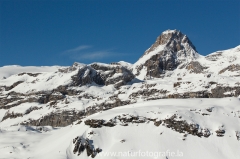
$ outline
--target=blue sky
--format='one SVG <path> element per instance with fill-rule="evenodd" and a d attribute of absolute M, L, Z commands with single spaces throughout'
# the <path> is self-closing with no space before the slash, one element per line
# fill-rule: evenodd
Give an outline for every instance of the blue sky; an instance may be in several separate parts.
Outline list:
<path fill-rule="evenodd" d="M 198 52 L 203 55 L 219 50 L 228 49 L 240 45 L 240 1 L 236 0 L 135 0 L 103 0 L 79 1 L 70 0 L 66 1 L 48 0 L 6 0 L 4 1 L 0 0 L 0 66 L 9 65 L 21 65 L 25 66 L 34 65 L 38 66 L 45 65 L 72 65 L 74 61 L 83 63 L 100 62 L 109 63 L 123 60 L 132 63 L 136 62 L 144 52 L 164 30 L 171 29 L 176 29 L 181 31 L 187 35 L 196 47 Z"/>

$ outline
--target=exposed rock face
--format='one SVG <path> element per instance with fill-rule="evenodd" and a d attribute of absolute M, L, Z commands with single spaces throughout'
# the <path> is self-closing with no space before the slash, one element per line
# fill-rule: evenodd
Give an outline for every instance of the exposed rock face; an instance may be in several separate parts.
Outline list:
<path fill-rule="evenodd" d="M 212 92 L 210 97 L 213 98 L 218 98 L 229 97 L 234 96 L 236 97 L 240 95 L 240 89 L 239 85 L 238 87 L 230 87 L 218 86 L 211 90 L 211 92 Z M 228 92 L 230 93 L 227 93 Z"/>
<path fill-rule="evenodd" d="M 2 121 L 3 121 L 9 118 L 11 119 L 12 118 L 22 117 L 24 115 L 20 113 L 16 113 L 12 112 L 10 114 L 9 110 L 4 116 L 2 119 Z"/>
<path fill-rule="evenodd" d="M 170 30 L 163 32 L 157 39 L 153 45 L 148 49 L 140 59 L 143 58 L 147 57 L 148 54 L 152 54 L 144 63 L 138 64 L 135 67 L 136 71 L 136 75 L 140 75 L 138 74 L 145 65 L 147 69 L 147 75 L 149 75 L 153 77 L 160 77 L 160 74 L 164 74 L 166 70 L 167 71 L 171 71 L 177 68 L 180 64 L 184 62 L 189 61 L 196 59 L 199 55 L 197 52 L 195 47 L 191 42 L 187 36 L 176 30 L 172 31 L 173 30 Z M 159 47 L 164 47 L 159 50 L 158 51 Z"/>
<path fill-rule="evenodd" d="M 83 85 L 90 84 L 93 82 L 95 82 L 95 83 L 100 85 L 104 85 L 104 81 L 99 73 L 95 70 L 88 66 L 85 67 L 81 68 L 80 68 L 77 74 L 73 76 L 72 77 L 72 82 L 71 86 L 79 86 Z"/>
<path fill-rule="evenodd" d="M 77 63 L 76 65 L 75 63 L 75 67 L 69 68 L 66 70 L 63 71 L 66 72 L 70 70 L 72 71 L 73 70 L 79 69 L 77 74 L 73 76 L 72 77 L 72 82 L 70 86 L 80 86 L 93 83 L 93 82 L 99 85 L 106 85 L 115 84 L 116 89 L 117 88 L 129 82 L 133 79 L 135 78 L 131 71 L 124 67 L 119 65 L 112 65 L 96 63 L 94 63 L 88 66 L 87 65 L 80 68 L 76 68 Z"/>
<path fill-rule="evenodd" d="M 164 32 L 158 37 L 157 38 L 155 42 L 144 54 L 145 55 L 156 49 L 159 45 L 165 45 L 166 43 L 166 46 L 171 48 L 173 50 L 171 51 L 177 52 L 182 50 L 185 51 L 184 48 L 184 47 L 188 47 L 190 50 L 190 46 L 196 53 L 196 49 L 195 47 L 186 35 L 183 34 L 179 31 L 175 30 L 168 30 Z M 187 46 L 183 46 L 183 44 L 189 45 Z M 184 53 L 183 51 L 182 53 Z"/>
<path fill-rule="evenodd" d="M 210 61 L 216 61 L 222 56 L 222 52 L 219 51 L 213 54 L 207 55 L 205 58 Z"/>
<path fill-rule="evenodd" d="M 192 135 L 200 137 L 204 136 L 205 137 L 209 137 L 210 135 L 210 131 L 207 129 L 201 129 L 199 125 L 197 124 L 189 124 L 185 121 L 183 120 L 179 120 L 175 119 L 178 117 L 175 115 L 174 115 L 168 119 L 164 120 L 164 125 L 165 123 L 166 127 L 170 128 L 180 133 L 185 133 L 185 132 Z"/>
<path fill-rule="evenodd" d="M 135 77 L 131 71 L 117 63 L 110 64 L 94 63 L 90 65 L 85 65 L 77 63 L 74 63 L 72 67 L 58 70 L 61 72 L 66 73 L 78 70 L 77 74 L 76 74 L 71 77 L 73 82 L 69 85 L 72 86 L 83 86 L 83 85 L 95 83 L 99 85 L 106 85 L 115 84 L 116 89 L 117 88 L 129 82 L 133 79 L 135 78 Z"/>
<path fill-rule="evenodd" d="M 184 98 L 182 99 L 187 98 L 211 98 L 211 93 L 210 93 L 207 91 L 199 91 L 197 92 L 190 92 L 180 93 L 170 94 L 169 93 L 168 98 Z"/>
<path fill-rule="evenodd" d="M 28 114 L 33 111 L 35 110 L 42 109 L 35 106 L 32 107 L 31 107 L 24 112 L 26 113 L 18 113 L 10 112 L 9 110 L 7 111 L 2 119 L 2 121 L 3 121 L 9 118 L 12 119 L 13 118 L 22 117 L 24 115 Z"/>
<path fill-rule="evenodd" d="M 229 71 L 233 72 L 236 71 L 240 71 L 240 65 L 238 64 L 235 65 L 234 63 L 233 65 L 231 65 L 221 70 L 219 73 L 220 74 L 224 73 L 225 71 Z M 239 75 L 240 75 L 240 74 L 239 73 Z"/>
<path fill-rule="evenodd" d="M 100 128 L 104 126 L 108 127 L 112 127 L 117 125 L 116 121 L 120 121 L 120 123 L 118 122 L 119 125 L 124 126 L 128 126 L 128 124 L 139 124 L 144 123 L 153 122 L 155 126 L 160 126 L 161 124 L 178 132 L 181 133 L 185 133 L 200 137 L 204 136 L 205 137 L 209 137 L 211 133 L 210 132 L 206 127 L 205 129 L 201 128 L 198 124 L 190 124 L 185 121 L 186 120 L 180 120 L 176 118 L 180 118 L 175 114 L 169 118 L 162 120 L 153 119 L 140 116 L 136 116 L 127 114 L 122 114 L 120 117 L 120 115 L 113 118 L 108 121 L 106 121 L 99 119 L 89 119 L 85 121 L 85 125 L 87 125 L 91 127 L 92 128 Z"/>
<path fill-rule="evenodd" d="M 191 61 L 186 67 L 186 69 L 190 71 L 192 73 L 197 73 L 195 74 L 203 73 L 204 68 L 205 69 L 207 69 L 202 66 L 201 65 L 198 61 Z"/>
<path fill-rule="evenodd" d="M 96 150 L 93 144 L 93 140 L 92 142 L 90 139 L 82 137 L 83 136 L 79 136 L 74 139 L 73 140 L 73 144 L 75 144 L 73 152 L 74 154 L 78 153 L 78 156 L 86 150 L 87 156 L 91 156 L 93 158 L 98 154 L 96 153 L 100 153 L 102 150 L 100 148 L 96 148 Z"/>
<path fill-rule="evenodd" d="M 135 78 L 131 71 L 124 67 L 118 64 L 114 64 L 110 65 L 94 63 L 94 64 L 91 65 L 91 67 L 98 71 L 101 75 L 101 77 L 103 80 L 105 85 L 115 84 L 116 89 L 117 88 L 123 85 L 124 85 L 129 82 L 133 79 Z"/>
<path fill-rule="evenodd" d="M 53 113 L 53 112 L 48 115 L 44 116 L 41 118 L 37 120 L 33 120 L 29 119 L 29 121 L 24 121 L 26 122 L 21 123 L 21 125 L 42 126 L 48 126 L 59 127 L 63 127 L 72 124 L 74 121 L 79 120 L 85 115 L 83 111 L 79 112 L 71 111 L 60 111 L 62 112 L 57 112 Z"/>
<path fill-rule="evenodd" d="M 25 81 L 19 81 L 14 83 L 10 86 L 5 86 L 5 91 L 8 91 L 12 89 L 18 85 L 24 82 Z"/>

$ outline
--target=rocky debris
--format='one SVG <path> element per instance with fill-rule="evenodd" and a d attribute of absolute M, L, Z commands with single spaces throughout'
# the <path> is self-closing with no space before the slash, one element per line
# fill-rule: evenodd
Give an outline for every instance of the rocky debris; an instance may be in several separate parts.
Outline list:
<path fill-rule="evenodd" d="M 240 141 L 240 131 L 236 131 L 236 136 L 238 141 Z"/>
<path fill-rule="evenodd" d="M 188 65 L 187 63 L 186 69 L 190 71 L 190 73 L 197 73 L 195 74 L 203 73 L 204 69 L 206 69 L 206 67 L 204 67 L 197 61 L 191 61 Z"/>
<path fill-rule="evenodd" d="M 221 74 L 225 72 L 225 71 L 229 71 L 233 72 L 236 71 L 240 71 L 240 65 L 238 64 L 231 64 L 233 65 L 229 65 L 229 66 L 225 68 L 220 71 L 219 70 L 219 74 Z"/>
<path fill-rule="evenodd" d="M 221 129 L 220 129 L 216 131 L 215 131 L 218 137 L 223 137 L 225 133 L 225 130 Z"/>
<path fill-rule="evenodd" d="M 35 120 L 30 119 L 21 123 L 21 125 L 36 126 L 47 126 L 58 127 L 62 127 L 67 126 L 71 124 L 75 121 L 80 120 L 84 117 L 85 113 L 84 111 L 77 112 L 73 110 L 74 111 L 69 111 L 71 110 L 67 111 L 52 112 L 49 114 L 44 116 L 39 119 Z"/>
<path fill-rule="evenodd" d="M 211 93 L 210 98 L 217 98 L 230 97 L 234 96 L 236 97 L 240 95 L 240 86 L 233 87 L 225 86 L 218 86 L 216 87 L 212 89 L 211 88 Z M 232 95 L 233 94 L 226 94 L 226 92 L 236 92 Z"/>
<path fill-rule="evenodd" d="M 86 149 L 87 156 L 91 156 L 93 158 L 98 154 L 96 153 L 100 153 L 102 150 L 99 148 L 95 149 L 94 144 L 93 146 L 93 141 L 87 138 L 81 137 L 83 136 L 79 136 L 73 139 L 73 144 L 75 144 L 73 151 L 74 154 L 78 153 L 78 156 L 84 152 Z"/>
<path fill-rule="evenodd" d="M 196 136 L 200 137 L 204 136 L 205 137 L 209 137 L 210 135 L 210 131 L 208 129 L 204 129 L 200 128 L 201 127 L 197 124 L 189 124 L 184 120 L 177 120 L 177 115 L 174 115 L 168 119 L 162 120 L 165 126 L 174 130 L 175 131 L 179 132 L 180 133 L 186 133 Z"/>

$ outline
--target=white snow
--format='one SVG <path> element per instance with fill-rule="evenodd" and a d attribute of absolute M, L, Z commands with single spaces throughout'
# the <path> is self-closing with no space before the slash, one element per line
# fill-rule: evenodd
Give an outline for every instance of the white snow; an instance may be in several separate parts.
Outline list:
<path fill-rule="evenodd" d="M 236 98 L 225 98 L 223 99 L 174 99 L 170 100 L 166 99 L 139 103 L 120 107 L 92 115 L 87 117 L 87 119 L 100 119 L 109 120 L 116 116 L 124 114 L 135 115 L 151 118 L 164 119 L 170 117 L 174 114 L 178 114 L 183 119 L 190 123 L 198 123 L 203 128 L 208 128 L 212 134 L 207 138 L 189 135 L 183 137 L 184 134 L 179 133 L 161 125 L 158 127 L 154 126 L 153 122 L 138 124 L 129 124 L 129 126 L 122 126 L 118 125 L 114 127 L 90 128 L 82 122 L 80 125 L 71 125 L 66 127 L 55 129 L 46 128 L 49 132 L 40 132 L 34 129 L 35 127 L 10 126 L 3 122 L 0 123 L 0 132 L 1 136 L 0 145 L 1 158 L 18 158 L 49 159 L 53 158 L 66 159 L 88 158 L 85 152 L 79 156 L 73 153 L 72 139 L 82 135 L 92 139 L 95 147 L 99 147 L 103 150 L 94 158 L 99 159 L 103 159 L 107 158 L 104 154 L 112 152 L 139 152 L 166 152 L 166 151 L 182 153 L 184 159 L 203 159 L 213 159 L 240 158 L 240 144 L 236 137 L 236 131 L 240 132 L 240 118 L 234 116 L 232 112 L 236 113 L 240 108 L 240 101 Z M 131 157 L 117 156 L 112 156 L 111 159 L 120 158 L 132 158 L 137 159 L 142 158 L 146 159 L 154 158 L 151 156 L 135 156 Z M 226 132 L 223 137 L 217 137 L 215 131 L 223 125 Z M 204 112 L 211 115 L 205 116 L 198 114 Z M 212 112 L 207 112 L 206 109 L 212 107 Z M 86 135 L 93 130 L 94 135 Z M 159 158 L 165 159 L 167 156 L 159 156 Z M 175 158 L 166 153 L 168 158 Z M 122 144 L 120 140 L 126 140 Z M 195 108 L 195 112 L 190 110 Z"/>
<path fill-rule="evenodd" d="M 0 80 L 4 78 L 4 77 L 7 78 L 12 75 L 24 72 L 31 73 L 35 73 L 48 72 L 52 72 L 56 71 L 61 67 L 59 66 L 42 66 L 38 67 L 34 66 L 24 66 L 12 65 L 8 65 L 10 66 L 6 66 L 0 67 Z"/>

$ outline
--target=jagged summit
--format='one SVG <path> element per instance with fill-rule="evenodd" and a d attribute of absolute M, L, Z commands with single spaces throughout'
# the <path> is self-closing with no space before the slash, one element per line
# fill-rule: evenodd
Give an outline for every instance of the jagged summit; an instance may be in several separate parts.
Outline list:
<path fill-rule="evenodd" d="M 197 52 L 196 48 L 195 47 L 192 43 L 187 36 L 188 35 L 183 34 L 181 31 L 177 30 L 167 30 L 163 32 L 162 33 L 160 36 L 158 36 L 154 44 L 147 50 L 146 50 L 144 54 L 147 54 L 154 50 L 160 45 L 166 45 L 168 48 L 173 49 L 174 52 L 176 52 L 183 49 L 183 48 L 188 47 L 192 49 L 193 51 Z"/>
<path fill-rule="evenodd" d="M 155 42 L 150 48 L 145 51 L 143 55 L 134 65 L 134 73 L 138 76 L 144 67 L 144 65 L 147 69 L 145 76 L 146 75 L 148 75 L 151 69 L 152 74 L 154 77 L 158 77 L 166 71 L 166 70 L 171 71 L 177 68 L 181 63 L 186 62 L 190 62 L 193 60 L 195 60 L 200 56 L 196 50 L 195 46 L 192 43 L 186 35 L 181 32 L 177 30 L 166 30 L 159 36 L 157 38 Z"/>

